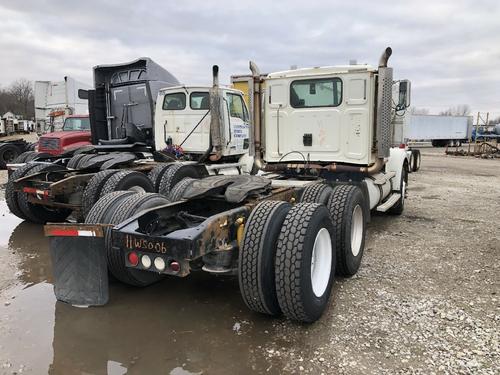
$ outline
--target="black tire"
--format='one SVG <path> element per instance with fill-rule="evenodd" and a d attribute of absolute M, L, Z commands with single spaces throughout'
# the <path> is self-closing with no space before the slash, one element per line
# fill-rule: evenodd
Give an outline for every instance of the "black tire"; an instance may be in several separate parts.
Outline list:
<path fill-rule="evenodd" d="M 98 155 L 92 154 L 80 154 L 75 156 L 83 155 L 83 157 L 79 158 L 77 163 L 75 169 L 85 169 L 87 165 L 87 161 L 88 162 L 93 158 L 97 156 Z"/>
<path fill-rule="evenodd" d="M 140 172 L 127 170 L 119 170 L 118 172 L 113 174 L 107 179 L 102 188 L 100 193 L 102 197 L 110 192 L 124 190 L 129 190 L 137 192 L 154 192 L 154 188 L 152 183 L 148 177 L 144 174 Z"/>
<path fill-rule="evenodd" d="M 198 168 L 191 164 L 175 163 L 164 173 L 161 179 L 158 192 L 168 197 L 169 197 L 171 191 L 174 186 L 183 179 L 187 177 L 196 178 L 201 178 L 201 176 Z"/>
<path fill-rule="evenodd" d="M 101 191 L 104 185 L 111 176 L 120 170 L 105 170 L 97 173 L 90 179 L 84 190 L 82 198 L 82 207 L 81 214 L 82 218 L 86 217 L 93 206 L 103 195 Z"/>
<path fill-rule="evenodd" d="M 333 189 L 328 185 L 324 183 L 316 183 L 307 185 L 303 192 L 301 197 L 300 202 L 314 203 L 318 203 L 322 204 L 326 206 L 330 197 L 333 193 Z"/>
<path fill-rule="evenodd" d="M 11 213 L 20 218 L 26 220 L 27 218 L 23 213 L 19 207 L 18 198 L 18 192 L 14 191 L 14 181 L 22 177 L 27 174 L 30 170 L 40 164 L 38 163 L 31 163 L 23 166 L 17 169 L 10 175 L 8 180 L 6 184 L 5 193 L 5 197 L 7 205 Z"/>
<path fill-rule="evenodd" d="M 155 193 L 136 193 L 125 197 L 119 196 L 120 201 L 110 208 L 102 209 L 101 207 L 108 196 L 108 194 L 99 200 L 89 214 L 86 222 L 90 222 L 89 220 L 94 218 L 93 211 L 105 211 L 102 215 L 107 224 L 118 224 L 140 211 L 152 207 L 168 203 L 167 198 Z M 111 230 L 107 229 L 105 236 L 105 246 L 107 257 L 109 270 L 114 277 L 123 283 L 134 286 L 143 287 L 156 282 L 162 279 L 164 275 L 152 272 L 127 268 L 125 264 L 125 258 L 122 250 L 112 247 Z M 108 205 L 113 204 L 113 199 Z"/>
<path fill-rule="evenodd" d="M 25 151 L 17 156 L 13 163 L 24 163 L 28 161 L 28 159 L 29 157 L 31 161 L 34 158 L 30 156 L 34 154 L 39 154 L 35 151 Z"/>
<path fill-rule="evenodd" d="M 275 280 L 277 296 L 280 308 L 286 317 L 301 322 L 311 323 L 319 319 L 328 304 L 335 273 L 335 252 L 333 240 L 334 227 L 327 208 L 323 205 L 315 203 L 300 203 L 289 211 L 283 223 L 277 243 L 275 273 Z M 329 255 L 331 263 L 319 262 L 316 256 L 315 266 L 322 265 L 330 272 L 323 279 L 323 286 L 315 293 L 312 278 L 312 265 L 313 251 L 316 240 L 321 235 L 322 249 L 327 249 L 324 253 Z"/>
<path fill-rule="evenodd" d="M 119 204 L 120 204 L 123 199 L 137 193 L 130 191 L 118 191 L 107 194 L 101 198 L 96 203 L 92 208 L 85 219 L 85 223 L 89 223 L 96 224 L 103 223 L 105 224 L 110 223 L 110 219 L 114 212 L 114 208 Z M 110 281 L 116 281 L 116 278 L 108 271 L 108 277 Z M 105 229 L 106 234 L 109 229 Z"/>
<path fill-rule="evenodd" d="M 95 153 L 96 150 L 94 145 L 86 145 L 78 148 L 73 151 L 73 155 L 75 156 L 79 154 L 86 153 L 86 154 L 91 153 Z"/>
<path fill-rule="evenodd" d="M 162 163 L 157 165 L 149 172 L 148 176 L 152 182 L 154 186 L 155 190 L 153 191 L 158 192 L 159 192 L 159 188 L 160 186 L 161 180 L 164 174 L 170 167 L 174 165 L 174 163 Z"/>
<path fill-rule="evenodd" d="M 412 156 L 411 169 L 413 172 L 417 172 L 420 168 L 421 162 L 421 155 L 420 150 L 412 150 Z"/>
<path fill-rule="evenodd" d="M 81 159 L 87 155 L 85 154 L 76 154 L 78 155 L 74 155 L 69 161 L 68 160 L 67 167 L 72 169 L 76 169 L 78 168 L 78 164 Z"/>
<path fill-rule="evenodd" d="M 328 209 L 332 218 L 335 230 L 334 240 L 335 244 L 337 263 L 337 274 L 346 277 L 350 277 L 357 273 L 363 257 L 366 232 L 367 219 L 363 208 L 365 204 L 363 193 L 359 187 L 352 185 L 337 185 L 328 203 Z M 356 225 L 354 236 L 353 233 L 353 225 Z M 362 215 L 360 224 L 358 215 Z M 359 225 L 363 225 L 359 233 Z"/>
<path fill-rule="evenodd" d="M 400 188 L 399 193 L 400 191 L 401 196 L 397 202 L 397 203 L 387 210 L 387 214 L 388 213 L 392 215 L 400 215 L 402 214 L 404 210 L 406 190 L 406 186 L 408 179 L 408 175 L 407 171 L 408 167 L 406 163 L 405 163 L 402 169 L 401 175 Z"/>
<path fill-rule="evenodd" d="M 123 199 L 136 193 L 129 191 L 117 191 L 104 195 L 106 196 L 101 197 L 91 209 L 85 219 L 85 223 L 96 224 L 110 224 L 110 218 L 114 212 L 114 207 L 120 203 Z"/>
<path fill-rule="evenodd" d="M 4 169 L 7 168 L 7 164 L 12 163 L 18 156 L 21 153 L 19 148 L 14 145 L 10 144 L 2 144 L 4 145 L 0 145 L 0 169 Z"/>
<path fill-rule="evenodd" d="M 248 308 L 254 311 L 275 316 L 282 313 L 277 298 L 275 280 L 275 259 L 277 242 L 284 219 L 292 207 L 289 203 L 277 201 L 265 201 L 258 204 L 251 213 L 245 226 L 242 244 L 239 254 L 239 284 L 242 297 Z"/>
<path fill-rule="evenodd" d="M 176 184 L 171 191 L 168 197 L 168 199 L 172 202 L 176 202 L 182 199 L 183 194 L 186 189 L 192 182 L 196 180 L 196 179 L 188 177 L 186 177 Z"/>
<path fill-rule="evenodd" d="M 44 224 L 48 222 L 62 222 L 71 214 L 72 210 L 61 208 L 50 208 L 46 206 L 31 203 L 28 199 L 28 194 L 19 192 L 17 194 L 17 199 L 20 210 L 26 219 L 34 223 Z M 62 166 L 48 163 L 37 164 L 24 175 L 32 174 L 54 170 L 60 170 Z"/>
<path fill-rule="evenodd" d="M 14 163 L 27 163 L 39 158 L 49 158 L 53 156 L 47 153 L 46 153 L 34 151 L 26 151 L 19 155 L 14 161 Z"/>

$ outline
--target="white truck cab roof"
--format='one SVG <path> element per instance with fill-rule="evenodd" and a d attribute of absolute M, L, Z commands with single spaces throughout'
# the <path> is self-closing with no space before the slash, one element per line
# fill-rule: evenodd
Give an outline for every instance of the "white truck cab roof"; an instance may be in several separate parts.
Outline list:
<path fill-rule="evenodd" d="M 361 64 L 357 64 L 355 65 L 346 65 L 330 66 L 307 68 L 303 68 L 276 72 L 268 74 L 267 79 L 290 78 L 297 77 L 314 76 L 318 76 L 338 74 L 354 73 L 361 72 L 375 72 L 378 70 L 371 65 Z"/>
<path fill-rule="evenodd" d="M 181 90 L 189 92 L 209 92 L 211 88 L 210 86 L 193 86 L 179 85 L 177 86 L 167 87 L 160 90 L 160 93 L 175 92 Z M 244 94 L 241 91 L 233 88 L 222 86 L 220 86 L 220 90 L 221 89 L 228 92 L 232 92 L 240 94 Z"/>

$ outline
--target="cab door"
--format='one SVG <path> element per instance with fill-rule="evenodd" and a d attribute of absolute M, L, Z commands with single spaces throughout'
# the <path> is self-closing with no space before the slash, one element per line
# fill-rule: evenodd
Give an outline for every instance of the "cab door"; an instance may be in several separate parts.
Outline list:
<path fill-rule="evenodd" d="M 228 125 L 226 131 L 227 148 L 229 149 L 229 154 L 240 154 L 246 152 L 249 147 L 249 137 L 250 127 L 248 111 L 243 98 L 239 93 L 231 92 L 226 92 L 224 98 L 226 113 L 224 117 L 226 120 Z"/>
<path fill-rule="evenodd" d="M 343 124 L 342 128 L 343 150 L 344 157 L 348 160 L 363 162 L 367 162 L 370 146 L 372 133 L 371 132 L 371 125 L 369 99 L 371 92 L 370 82 L 368 73 L 348 74 L 344 79 L 345 91 L 344 98 L 345 108 L 343 115 Z"/>

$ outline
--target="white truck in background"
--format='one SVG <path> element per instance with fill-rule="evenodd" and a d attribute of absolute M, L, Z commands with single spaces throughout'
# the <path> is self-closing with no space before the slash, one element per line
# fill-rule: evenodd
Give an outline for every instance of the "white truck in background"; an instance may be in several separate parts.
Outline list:
<path fill-rule="evenodd" d="M 472 116 L 452 116 L 430 115 L 410 115 L 404 130 L 404 137 L 409 140 L 416 141 L 430 141 L 434 147 L 444 147 L 448 145 L 461 145 L 462 142 L 468 141 L 472 131 Z"/>
<path fill-rule="evenodd" d="M 72 115 L 88 115 L 88 101 L 78 97 L 78 89 L 90 89 L 91 86 L 66 76 L 63 81 L 35 81 L 35 114 L 36 130 L 39 135 L 55 131 L 61 130 L 67 116 Z"/>

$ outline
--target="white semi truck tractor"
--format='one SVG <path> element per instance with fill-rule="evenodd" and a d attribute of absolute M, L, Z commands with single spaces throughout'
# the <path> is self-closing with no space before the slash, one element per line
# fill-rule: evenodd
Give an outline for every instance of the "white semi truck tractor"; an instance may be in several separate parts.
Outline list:
<path fill-rule="evenodd" d="M 362 262 L 367 225 L 372 210 L 400 215 L 404 208 L 409 164 L 404 149 L 392 147 L 393 77 L 388 61 L 392 51 L 387 47 L 376 66 L 354 65 L 292 70 L 262 76 L 255 64 L 251 63 L 253 104 L 249 136 L 254 162 L 252 173 L 233 175 L 223 174 L 183 178 L 174 185 L 168 198 L 154 193 L 115 192 L 101 197 L 90 211 L 85 223 L 51 224 L 44 226 L 50 239 L 57 299 L 74 305 L 104 305 L 109 301 L 108 272 L 123 283 L 144 287 L 160 280 L 167 275 L 185 277 L 194 272 L 207 272 L 219 275 L 237 275 L 243 300 L 252 311 L 275 316 L 283 315 L 299 322 L 313 322 L 320 318 L 328 304 L 335 274 L 347 277 L 356 274 Z M 239 144 L 229 129 L 243 123 L 233 119 L 234 104 L 227 97 L 216 94 L 215 85 L 209 96 L 211 118 L 206 142 L 208 159 L 215 164 L 221 155 Z M 401 109 L 409 105 L 409 85 L 402 85 L 395 101 Z M 165 139 L 177 129 L 167 119 Z M 191 147 L 201 142 L 202 131 L 192 139 Z M 164 95 L 175 94 L 171 87 Z M 179 109 L 186 105 L 181 98 Z M 180 124 L 179 133 L 185 132 Z"/>

